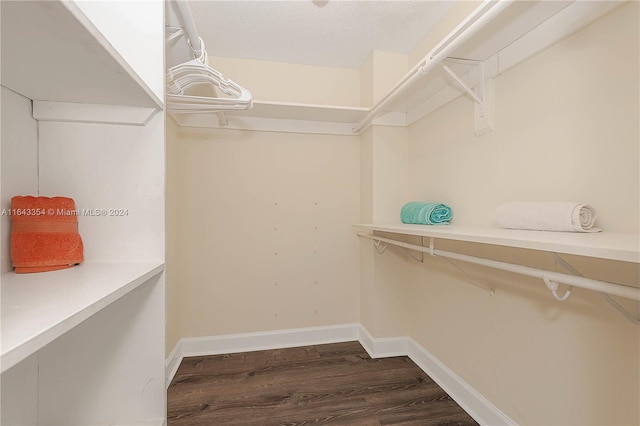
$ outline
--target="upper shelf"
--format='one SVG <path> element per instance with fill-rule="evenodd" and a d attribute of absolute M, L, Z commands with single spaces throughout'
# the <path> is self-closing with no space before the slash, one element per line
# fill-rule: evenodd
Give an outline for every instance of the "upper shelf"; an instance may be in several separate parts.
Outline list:
<path fill-rule="evenodd" d="M 1 372 L 5 371 L 37 351 L 94 314 L 160 273 L 164 270 L 164 263 L 142 263 L 120 264 L 85 263 L 79 266 L 64 270 L 42 273 L 26 274 L 2 273 L 1 305 L 1 337 L 2 341 L 0 362 Z"/>
<path fill-rule="evenodd" d="M 353 226 L 356 230 L 377 231 L 408 235 L 420 236 L 521 248 L 615 260 L 640 263 L 640 236 L 636 233 L 614 233 L 610 232 L 590 233 L 577 233 L 519 230 L 448 225 L 437 226 L 402 224 L 358 224 Z"/>
<path fill-rule="evenodd" d="M 623 3 L 619 1 L 604 2 L 564 1 L 519 1 L 499 0 L 494 2 L 485 1 L 400 80 L 382 99 L 372 106 L 371 111 L 355 128 L 359 133 L 376 118 L 387 113 L 405 113 L 405 125 L 409 125 L 465 93 L 464 89 L 440 65 L 446 63 L 468 87 L 474 88 L 482 81 L 496 76 L 586 26 Z M 455 59 L 470 60 L 476 63 L 459 63 Z"/>
<path fill-rule="evenodd" d="M 114 47 L 114 43 L 103 35 L 105 29 L 99 30 L 76 3 L 55 1 L 2 1 L 1 5 L 2 85 L 32 100 L 71 103 L 117 105 L 162 109 L 163 105 L 161 88 L 153 90 Z M 96 5 L 88 8 L 96 15 L 100 1 Z M 126 22 L 117 22 L 122 32 Z M 160 19 L 158 28 L 162 31 L 162 23 Z M 162 76 L 161 64 L 157 72 Z M 157 39 L 162 43 L 162 35 Z M 148 73 L 141 73 L 147 77 Z"/>
<path fill-rule="evenodd" d="M 510 1 L 501 0 L 484 2 L 421 61 L 398 82 L 389 92 L 370 108 L 361 108 L 254 101 L 254 109 L 241 112 L 225 112 L 227 128 L 238 129 L 355 135 L 361 133 L 372 123 L 399 126 L 408 126 L 465 93 L 455 80 L 439 66 L 440 59 L 431 60 L 440 53 L 447 51 L 446 57 L 473 60 L 476 64 L 445 61 L 464 83 L 473 88 L 481 81 L 494 77 L 589 24 L 620 5 L 623 1 Z M 214 114 L 200 115 L 174 116 L 179 125 L 190 127 L 222 127 Z M 491 19 L 483 18 L 493 7 L 502 10 Z M 478 62 L 483 64 L 484 70 L 477 66 Z M 425 76 L 421 70 L 428 68 Z"/>
<path fill-rule="evenodd" d="M 230 129 L 291 132 L 353 135 L 353 124 L 364 118 L 369 111 L 368 108 L 280 102 L 271 102 L 254 100 L 252 110 L 225 111 L 224 115 L 227 121 L 223 127 Z M 174 114 L 173 117 L 180 126 L 205 128 L 219 126 L 219 118 L 214 114 Z"/>

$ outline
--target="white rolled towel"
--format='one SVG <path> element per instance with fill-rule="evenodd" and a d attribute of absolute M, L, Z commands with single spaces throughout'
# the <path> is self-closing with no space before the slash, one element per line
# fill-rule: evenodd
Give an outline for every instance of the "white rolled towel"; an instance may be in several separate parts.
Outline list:
<path fill-rule="evenodd" d="M 599 232 L 602 230 L 593 227 L 598 214 L 593 207 L 587 204 L 568 202 L 510 202 L 499 206 L 496 210 L 495 219 L 496 225 L 502 228 L 570 232 Z"/>

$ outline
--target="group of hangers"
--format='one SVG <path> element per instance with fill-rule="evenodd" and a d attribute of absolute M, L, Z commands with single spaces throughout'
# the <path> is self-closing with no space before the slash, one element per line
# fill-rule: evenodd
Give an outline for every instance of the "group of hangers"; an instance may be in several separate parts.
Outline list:
<path fill-rule="evenodd" d="M 208 59 L 204 44 L 200 37 L 200 55 L 189 61 L 170 67 L 167 71 L 167 111 L 175 113 L 209 113 L 230 110 L 244 110 L 252 107 L 252 96 L 249 91 L 231 80 L 227 79 L 218 71 L 208 65 Z M 209 89 L 213 96 L 201 96 L 188 93 L 194 88 L 203 89 Z M 225 97 L 217 97 L 217 90 L 229 96 Z"/>

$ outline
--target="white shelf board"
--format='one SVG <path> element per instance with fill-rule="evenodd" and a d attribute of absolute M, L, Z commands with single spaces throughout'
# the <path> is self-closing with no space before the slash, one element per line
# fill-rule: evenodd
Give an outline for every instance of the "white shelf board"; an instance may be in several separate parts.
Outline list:
<path fill-rule="evenodd" d="M 322 105 L 299 103 L 263 101 L 254 100 L 252 109 L 246 110 L 239 110 L 223 111 L 227 121 L 226 126 L 221 126 L 218 117 L 215 113 L 205 114 L 173 114 L 175 121 L 182 127 L 211 128 L 221 128 L 245 130 L 270 131 L 323 134 L 354 135 L 353 127 L 369 113 L 369 108 L 361 107 Z"/>
<path fill-rule="evenodd" d="M 95 27 L 91 22 L 73 2 L 47 1 L 2 1 L 1 5 L 2 57 L 2 85 L 30 99 L 40 101 L 149 107 L 163 109 L 163 103 L 140 77 Z"/>
<path fill-rule="evenodd" d="M 0 367 L 3 372 L 15 365 L 102 309 L 117 300 L 164 270 L 164 262 L 115 264 L 111 263 L 87 263 L 65 270 L 28 274 L 6 273 L 1 275 L 1 352 Z"/>
<path fill-rule="evenodd" d="M 252 109 L 241 111 L 230 111 L 225 114 L 232 116 L 250 116 L 266 118 L 288 119 L 340 123 L 356 123 L 363 118 L 370 110 L 365 107 L 337 106 L 329 105 L 322 105 L 299 103 L 277 102 L 254 100 Z"/>
<path fill-rule="evenodd" d="M 390 224 L 355 224 L 353 229 L 364 231 L 376 231 L 470 242 L 529 249 L 622 261 L 640 263 L 640 236 L 636 233 L 616 233 L 612 232 L 586 233 L 555 232 L 505 229 L 486 227 L 469 227 L 454 225 L 434 225 Z"/>

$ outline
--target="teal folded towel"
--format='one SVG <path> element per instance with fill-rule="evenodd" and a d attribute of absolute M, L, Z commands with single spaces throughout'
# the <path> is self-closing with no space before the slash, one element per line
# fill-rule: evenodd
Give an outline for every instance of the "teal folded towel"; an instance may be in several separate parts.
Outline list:
<path fill-rule="evenodd" d="M 422 224 L 427 225 L 444 224 L 448 224 L 452 217 L 452 211 L 450 207 L 444 204 L 412 201 L 407 203 L 402 207 L 400 216 L 403 223 L 412 224 Z"/>

